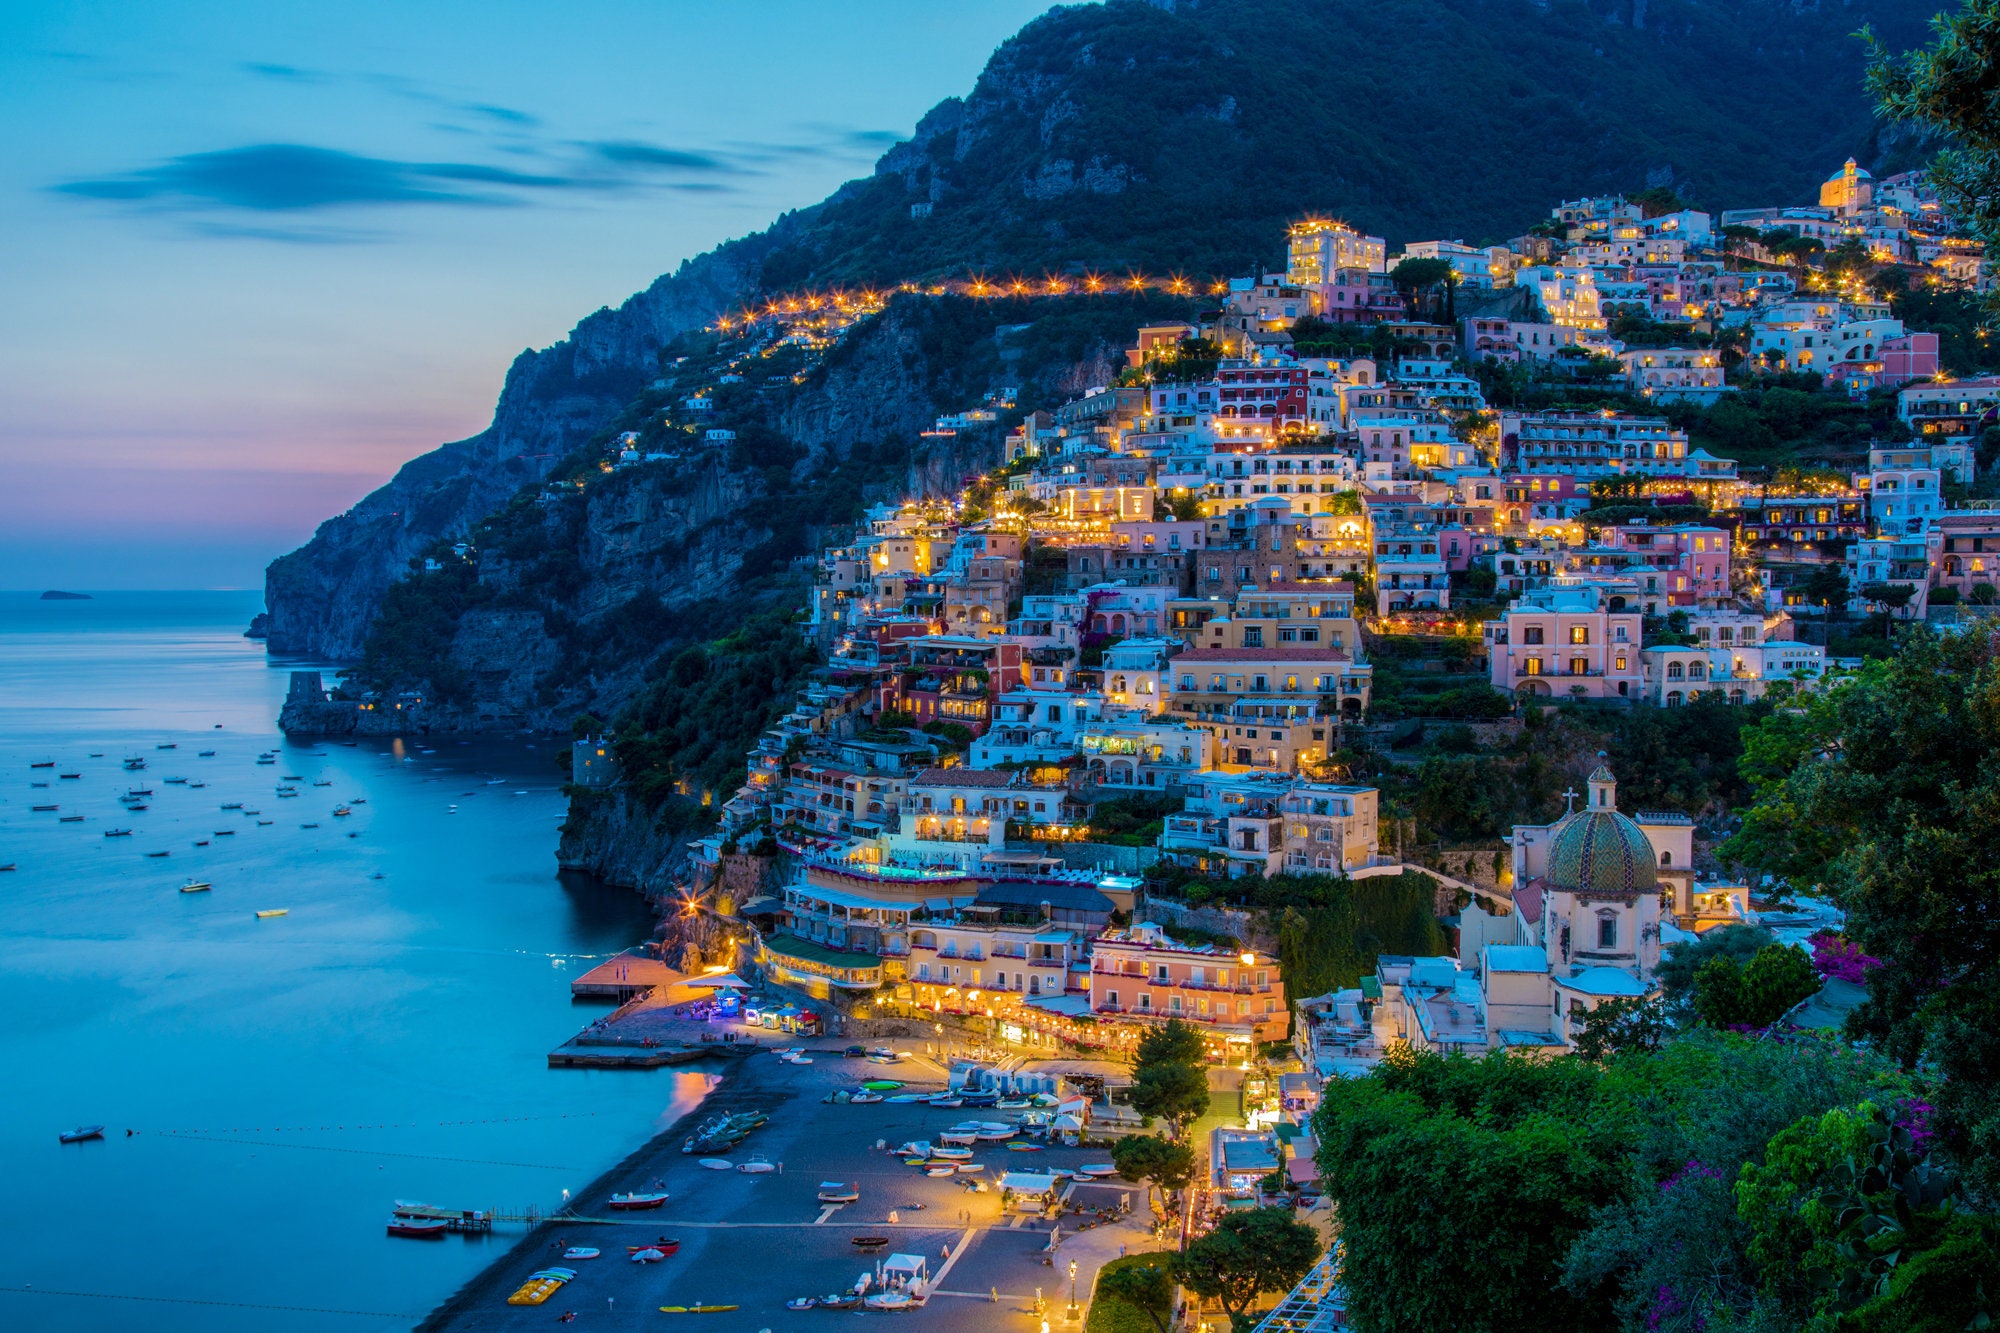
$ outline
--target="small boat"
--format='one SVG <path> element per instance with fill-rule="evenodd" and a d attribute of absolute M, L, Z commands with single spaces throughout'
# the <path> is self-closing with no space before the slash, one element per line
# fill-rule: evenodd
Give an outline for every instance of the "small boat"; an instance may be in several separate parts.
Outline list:
<path fill-rule="evenodd" d="M 881 1093 L 863 1091 L 852 1094 L 849 1099 L 851 1104 L 867 1104 L 878 1103 L 884 1100 Z"/>
<path fill-rule="evenodd" d="M 818 1297 L 799 1297 L 785 1301 L 785 1307 L 789 1310 L 801 1311 L 815 1308 L 821 1303 Z"/>
<path fill-rule="evenodd" d="M 92 1125 L 79 1127 L 59 1134 L 59 1142 L 66 1144 L 81 1142 L 103 1138 L 104 1125 Z"/>
<path fill-rule="evenodd" d="M 243 809 L 243 804 L 239 802 L 233 803 L 225 803 L 220 808 L 225 811 L 238 810 Z"/>
<path fill-rule="evenodd" d="M 0 873 L 9 872 L 14 872 L 17 868 L 17 863 L 0 864 Z"/>
<path fill-rule="evenodd" d="M 204 782 L 189 782 L 188 785 L 190 789 L 205 789 L 206 785 Z"/>
<path fill-rule="evenodd" d="M 948 1146 L 963 1147 L 969 1147 L 977 1141 L 976 1131 L 952 1129 L 940 1132 L 938 1136 L 939 1142 Z"/>
<path fill-rule="evenodd" d="M 629 1261 L 636 1263 L 648 1263 L 661 1261 L 666 1257 L 665 1253 L 656 1247 L 642 1247 L 632 1251 L 629 1255 Z"/>
<path fill-rule="evenodd" d="M 66 815 L 59 817 L 59 822 L 84 822 L 85 816 L 81 815 Z"/>
<path fill-rule="evenodd" d="M 303 823 L 299 826 L 303 829 L 316 829 L 320 827 L 319 823 L 314 822 L 312 823 Z"/>
<path fill-rule="evenodd" d="M 213 888 L 211 882 L 194 879 L 190 879 L 181 886 L 179 891 L 183 893 L 190 893 L 207 891 Z"/>
<path fill-rule="evenodd" d="M 261 811 L 256 809 L 247 809 L 247 808 L 242 811 L 247 816 L 253 817 L 261 814 Z"/>
<path fill-rule="evenodd" d="M 388 1235 L 416 1238 L 441 1238 L 446 1234 L 450 1224 L 444 1219 L 429 1219 L 394 1216 L 387 1221 L 386 1230 Z"/>
<path fill-rule="evenodd" d="M 367 803 L 366 798 L 356 798 L 350 803 L 354 805 L 358 805 Z"/>
<path fill-rule="evenodd" d="M 863 1298 L 851 1292 L 831 1293 L 818 1299 L 820 1308 L 833 1309 L 847 1309 L 859 1307 Z"/>
<path fill-rule="evenodd" d="M 946 1146 L 931 1149 L 930 1156 L 935 1159 L 954 1162 L 968 1160 L 973 1156 L 973 1150 L 966 1147 L 956 1147 Z"/>
<path fill-rule="evenodd" d="M 142 758 L 134 757 L 124 760 L 123 767 L 129 771 L 141 771 L 145 769 L 147 762 Z"/>
<path fill-rule="evenodd" d="M 234 836 L 237 831 L 233 829 L 214 831 L 212 836 L 217 837 L 230 836 Z"/>
<path fill-rule="evenodd" d="M 343 817 L 351 815 L 352 811 L 350 807 L 345 805 L 341 805 L 336 807 L 332 812 L 333 816 L 338 817 Z"/>
<path fill-rule="evenodd" d="M 177 743 L 160 743 L 156 745 L 156 750 L 173 750 L 177 749 Z"/>
<path fill-rule="evenodd" d="M 897 1094 L 886 1097 L 886 1102 L 893 1104 L 911 1104 L 927 1100 L 926 1095 L 922 1094 Z"/>
<path fill-rule="evenodd" d="M 217 752 L 211 749 L 209 750 L 203 750 L 198 752 L 198 757 L 214 757 Z"/>
<path fill-rule="evenodd" d="M 1043 1150 L 1042 1145 L 1025 1142 L 1016 1140 L 1008 1143 L 1007 1147 L 1009 1151 L 1022 1152 L 1038 1152 Z"/>
<path fill-rule="evenodd" d="M 275 758 L 270 756 L 260 756 L 255 762 L 260 765 L 274 765 L 276 762 Z"/>
<path fill-rule="evenodd" d="M 969 1175 L 983 1173 L 984 1165 L 976 1162 L 958 1163 L 956 1169 L 957 1173 Z"/>
<path fill-rule="evenodd" d="M 929 1104 L 942 1108 L 955 1109 L 964 1106 L 964 1101 L 963 1097 L 944 1095 L 933 1095 L 929 1100 Z"/>
<path fill-rule="evenodd" d="M 927 1177 L 936 1178 L 942 1178 L 955 1175 L 957 1168 L 953 1165 L 945 1163 L 929 1164 L 924 1167 L 924 1173 Z"/>
<path fill-rule="evenodd" d="M 980 1141 L 989 1142 L 1001 1142 L 1015 1137 L 1018 1131 L 1015 1126 L 993 1122 L 985 1122 L 980 1125 L 977 1136 Z"/>
<path fill-rule="evenodd" d="M 660 1312 L 672 1314 L 702 1314 L 730 1312 L 740 1308 L 735 1304 L 699 1304 L 686 1306 L 658 1306 Z"/>
<path fill-rule="evenodd" d="M 168 850 L 159 850 L 146 853 L 146 857 L 156 859 L 169 857 L 170 853 Z"/>
<path fill-rule="evenodd" d="M 1076 1172 L 1079 1177 L 1108 1177 L 1116 1174 L 1115 1164 L 1107 1163 L 1081 1165 L 1076 1168 Z"/>
<path fill-rule="evenodd" d="M 211 845 L 208 839 L 194 841 L 193 845 L 197 847 L 205 847 Z"/>
<path fill-rule="evenodd" d="M 592 1247 L 574 1246 L 565 1250 L 563 1258 L 567 1260 L 588 1260 L 598 1258 L 601 1250 Z"/>
<path fill-rule="evenodd" d="M 31 807 L 34 812 L 54 812 L 60 809 L 59 805 L 53 804 L 44 804 L 42 805 L 35 805 Z"/>
<path fill-rule="evenodd" d="M 115 837 L 128 837 L 132 835 L 131 829 L 114 829 L 105 831 L 103 836 L 108 838 Z"/>
<path fill-rule="evenodd" d="M 533 1274 L 507 1299 L 507 1303 L 515 1305 L 540 1305 L 576 1275 L 574 1270 L 565 1268 L 549 1268 Z"/>
<path fill-rule="evenodd" d="M 659 1209 L 669 1198 L 667 1191 L 654 1192 L 634 1192 L 610 1195 L 606 1206 L 613 1210 L 630 1211 Z"/>
<path fill-rule="evenodd" d="M 889 1093 L 905 1085 L 898 1081 L 880 1079 L 865 1081 L 861 1086 L 869 1092 Z"/>
<path fill-rule="evenodd" d="M 854 1247 L 862 1249 L 877 1249 L 886 1248 L 890 1243 L 890 1238 L 883 1236 L 857 1236 L 852 1238 L 850 1242 Z"/>
<path fill-rule="evenodd" d="M 824 1203 L 849 1203 L 858 1201 L 860 1195 L 857 1187 L 841 1182 L 821 1182 L 816 1196 L 818 1201 Z"/>
<path fill-rule="evenodd" d="M 281 775 L 281 781 L 288 782 L 296 782 L 304 780 L 302 775 Z"/>
<path fill-rule="evenodd" d="M 56 761 L 52 760 L 37 761 L 31 762 L 30 769 L 52 769 L 56 767 Z"/>
<path fill-rule="evenodd" d="M 313 785 L 316 787 L 329 787 L 333 785 L 332 780 L 323 779 L 314 781 Z"/>
<path fill-rule="evenodd" d="M 917 1308 L 918 1304 L 917 1300 L 906 1293 L 890 1291 L 866 1297 L 863 1303 L 869 1309 L 887 1311 L 901 1311 Z"/>
<path fill-rule="evenodd" d="M 124 807 L 129 811 L 144 811 L 149 809 L 149 805 L 143 802 L 137 802 L 127 799 L 124 803 Z"/>
<path fill-rule="evenodd" d="M 1016 1110 L 1026 1109 L 1030 1107 L 1030 1101 L 1024 1098 L 1003 1098 L 995 1103 L 995 1109 Z"/>
<path fill-rule="evenodd" d="M 61 780 L 80 780 L 82 775 L 79 773 L 63 773 L 58 775 Z"/>
<path fill-rule="evenodd" d="M 256 821 L 256 826 L 271 826 L 275 821 L 263 820 L 260 819 Z"/>
<path fill-rule="evenodd" d="M 766 1158 L 760 1154 L 753 1154 L 750 1159 L 738 1164 L 736 1170 L 741 1173 L 752 1174 L 760 1174 L 773 1172 L 777 1168 Z"/>
<path fill-rule="evenodd" d="M 676 1239 L 662 1237 L 654 1242 L 644 1245 L 628 1246 L 628 1253 L 636 1253 L 648 1249 L 656 1250 L 666 1257 L 670 1257 L 677 1253 L 681 1243 Z"/>
<path fill-rule="evenodd" d="M 255 911 L 254 915 L 258 919 L 269 919 L 286 916 L 289 909 L 280 909 L 264 909 Z"/>
<path fill-rule="evenodd" d="M 184 777 L 175 776 L 165 777 L 164 782 L 169 785 L 187 785 L 188 779 Z"/>
<path fill-rule="evenodd" d="M 734 1169 L 734 1164 L 723 1158 L 701 1158 L 697 1164 L 706 1169 L 724 1171 Z"/>

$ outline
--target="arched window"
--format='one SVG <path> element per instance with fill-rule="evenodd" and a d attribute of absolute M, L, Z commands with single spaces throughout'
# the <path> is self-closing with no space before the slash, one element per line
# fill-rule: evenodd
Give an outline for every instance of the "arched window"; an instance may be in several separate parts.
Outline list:
<path fill-rule="evenodd" d="M 1669 851 L 1663 851 L 1660 856 L 1660 865 L 1663 867 L 1670 867 L 1672 863 L 1672 857 L 1670 849 Z"/>
<path fill-rule="evenodd" d="M 1688 670 L 1689 677 L 1693 679 L 1704 679 L 1706 674 L 1705 664 L 1697 661 L 1689 663 Z"/>
<path fill-rule="evenodd" d="M 1679 661 L 1668 663 L 1666 670 L 1667 678 L 1677 680 L 1683 677 L 1683 666 Z"/>
<path fill-rule="evenodd" d="M 1666 697 L 1666 705 L 1669 707 L 1679 707 L 1683 701 L 1683 697 L 1681 691 L 1669 691 Z"/>

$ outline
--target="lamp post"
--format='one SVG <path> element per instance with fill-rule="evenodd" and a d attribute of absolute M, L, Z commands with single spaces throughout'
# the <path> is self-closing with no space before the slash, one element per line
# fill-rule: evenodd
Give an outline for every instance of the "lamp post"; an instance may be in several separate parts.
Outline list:
<path fill-rule="evenodd" d="M 1069 1298 L 1065 1316 L 1065 1322 L 1076 1322 L 1080 1317 L 1080 1313 L 1076 1299 L 1076 1282 L 1078 1266 L 1076 1260 L 1071 1260 L 1068 1266 L 1069 1290 Z"/>

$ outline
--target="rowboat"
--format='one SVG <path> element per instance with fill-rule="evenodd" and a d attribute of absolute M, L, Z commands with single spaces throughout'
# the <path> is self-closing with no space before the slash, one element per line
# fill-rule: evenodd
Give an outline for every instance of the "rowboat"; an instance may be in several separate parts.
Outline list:
<path fill-rule="evenodd" d="M 725 1159 L 715 1158 L 701 1158 L 698 1164 L 705 1169 L 724 1171 L 733 1169 L 733 1164 Z"/>
<path fill-rule="evenodd" d="M 288 914 L 288 909 L 263 909 L 255 911 L 255 917 L 259 919 L 270 919 L 284 916 Z"/>
<path fill-rule="evenodd" d="M 30 769 L 52 769 L 57 766 L 55 760 L 48 760 L 31 762 Z"/>
<path fill-rule="evenodd" d="M 32 811 L 37 812 L 53 812 L 59 810 L 59 805 L 53 804 L 43 804 L 31 806 Z"/>
<path fill-rule="evenodd" d="M 737 1165 L 736 1170 L 741 1173 L 755 1174 L 770 1173 L 776 1169 L 774 1165 L 761 1155 L 753 1155 L 750 1159 Z"/>
<path fill-rule="evenodd" d="M 146 853 L 147 857 L 156 859 L 169 857 L 170 852 L 166 850 L 159 850 Z"/>
<path fill-rule="evenodd" d="M 63 780 L 80 780 L 82 775 L 79 773 L 65 773 L 59 774 L 59 778 Z"/>
<path fill-rule="evenodd" d="M 218 830 L 213 832 L 212 837 L 234 836 L 236 831 L 232 828 L 227 830 Z"/>
<path fill-rule="evenodd" d="M 785 1307 L 789 1310 L 801 1311 L 815 1308 L 821 1303 L 818 1297 L 799 1297 L 790 1299 L 785 1302 Z"/>
<path fill-rule="evenodd" d="M 653 1250 L 658 1252 L 664 1257 L 670 1257 L 678 1252 L 681 1243 L 676 1239 L 662 1238 L 649 1244 L 628 1246 L 628 1253 L 637 1254 L 645 1250 Z"/>
<path fill-rule="evenodd" d="M 931 1150 L 930 1156 L 935 1159 L 950 1161 L 958 1161 L 969 1160 L 973 1155 L 972 1149 L 963 1147 L 938 1147 Z"/>
<path fill-rule="evenodd" d="M 983 1164 L 975 1162 L 966 1162 L 957 1164 L 956 1171 L 960 1174 L 975 1174 L 983 1172 L 984 1168 Z"/>
<path fill-rule="evenodd" d="M 79 1127 L 59 1134 L 59 1142 L 66 1144 L 98 1139 L 103 1139 L 104 1125 L 92 1125 Z"/>
<path fill-rule="evenodd" d="M 955 1128 L 939 1132 L 938 1141 L 948 1146 L 969 1147 L 977 1141 L 977 1130 Z"/>
<path fill-rule="evenodd" d="M 864 1305 L 870 1309 L 888 1311 L 902 1311 L 916 1308 L 918 1303 L 914 1298 L 904 1292 L 880 1292 L 864 1299 Z"/>
<path fill-rule="evenodd" d="M 610 1195 L 606 1206 L 613 1210 L 632 1211 L 658 1209 L 668 1200 L 668 1193 L 664 1191 L 634 1192 Z"/>
<path fill-rule="evenodd" d="M 84 822 L 85 816 L 81 815 L 67 815 L 59 817 L 59 822 Z"/>
<path fill-rule="evenodd" d="M 563 1257 L 568 1260 L 587 1260 L 599 1257 L 600 1252 L 597 1248 L 581 1246 L 573 1246 L 565 1250 Z"/>
<path fill-rule="evenodd" d="M 414 1238 L 442 1238 L 447 1232 L 450 1223 L 442 1219 L 429 1219 L 402 1217 L 392 1217 L 386 1224 L 387 1235 Z"/>
<path fill-rule="evenodd" d="M 1012 1141 L 1007 1144 L 1008 1151 L 1025 1152 L 1038 1152 L 1043 1150 L 1041 1145 L 1018 1141 Z"/>
<path fill-rule="evenodd" d="M 1108 1177 L 1116 1174 L 1117 1169 L 1113 1163 L 1100 1163 L 1098 1164 L 1084 1164 L 1075 1168 L 1079 1177 Z"/>
<path fill-rule="evenodd" d="M 130 837 L 132 834 L 130 829 L 115 829 L 111 830 L 106 830 L 103 835 L 108 838 L 115 837 Z"/>
<path fill-rule="evenodd" d="M 687 1306 L 658 1306 L 660 1312 L 672 1314 L 704 1314 L 728 1312 L 738 1310 L 738 1306 L 734 1304 L 699 1304 Z"/>
<path fill-rule="evenodd" d="M 924 1173 L 927 1177 L 936 1178 L 942 1178 L 954 1175 L 957 1168 L 952 1164 L 939 1163 L 924 1166 Z"/>
<path fill-rule="evenodd" d="M 859 1192 L 857 1187 L 841 1182 L 821 1182 L 816 1197 L 820 1203 L 849 1203 L 859 1201 Z"/>
<path fill-rule="evenodd" d="M 977 1136 L 979 1140 L 985 1142 L 1000 1142 L 1013 1138 L 1019 1132 L 1015 1126 L 991 1122 L 981 1124 Z"/>
<path fill-rule="evenodd" d="M 889 1237 L 879 1236 L 857 1236 L 850 1239 L 851 1245 L 861 1249 L 873 1249 L 886 1248 L 890 1242 Z"/>

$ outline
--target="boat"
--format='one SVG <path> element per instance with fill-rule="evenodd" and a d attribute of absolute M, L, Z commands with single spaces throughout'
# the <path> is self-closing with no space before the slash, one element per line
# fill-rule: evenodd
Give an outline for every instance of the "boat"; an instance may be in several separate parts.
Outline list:
<path fill-rule="evenodd" d="M 336 807 L 331 813 L 336 817 L 344 817 L 352 814 L 351 807 L 344 805 Z"/>
<path fill-rule="evenodd" d="M 640 1264 L 662 1261 L 666 1256 L 664 1252 L 657 1248 L 648 1246 L 636 1248 L 629 1253 L 629 1261 Z"/>
<path fill-rule="evenodd" d="M 146 853 L 146 857 L 156 859 L 169 857 L 170 853 L 168 850 L 159 850 Z"/>
<path fill-rule="evenodd" d="M 206 784 L 203 782 L 189 782 L 188 785 L 190 789 L 205 789 Z"/>
<path fill-rule="evenodd" d="M 173 750 L 177 749 L 177 743 L 160 743 L 156 745 L 156 750 Z"/>
<path fill-rule="evenodd" d="M 198 757 L 214 757 L 217 752 L 211 749 L 209 750 L 203 750 L 198 752 Z"/>
<path fill-rule="evenodd" d="M 890 1239 L 885 1236 L 855 1236 L 849 1241 L 854 1247 L 862 1249 L 877 1249 L 886 1248 L 890 1243 Z"/>
<path fill-rule="evenodd" d="M 197 847 L 205 847 L 211 845 L 208 839 L 194 841 L 193 845 Z"/>
<path fill-rule="evenodd" d="M 1007 1144 L 1008 1150 L 1019 1152 L 1038 1152 L 1043 1150 L 1042 1145 L 1025 1142 L 1016 1140 Z"/>
<path fill-rule="evenodd" d="M 417 1238 L 442 1238 L 449 1229 L 449 1222 L 443 1219 L 428 1219 L 392 1216 L 386 1224 L 387 1235 Z"/>
<path fill-rule="evenodd" d="M 124 807 L 129 811 L 144 811 L 149 809 L 149 805 L 143 802 L 136 802 L 128 799 L 124 803 Z"/>
<path fill-rule="evenodd" d="M 895 1094 L 884 1099 L 891 1104 L 908 1104 L 920 1102 L 927 1100 L 926 1095 L 922 1094 Z"/>
<path fill-rule="evenodd" d="M 1084 1164 L 1077 1167 L 1076 1172 L 1079 1177 L 1108 1177 L 1116 1174 L 1116 1168 L 1114 1164 L 1108 1163 Z"/>
<path fill-rule="evenodd" d="M 934 1095 L 928 1099 L 930 1104 L 937 1107 L 951 1109 L 961 1108 L 965 1103 L 962 1097 L 947 1095 Z"/>
<path fill-rule="evenodd" d="M 830 1294 L 819 1298 L 819 1307 L 829 1309 L 848 1309 L 860 1307 L 863 1298 L 851 1292 L 840 1292 Z"/>
<path fill-rule="evenodd" d="M 296 782 L 304 780 L 302 775 L 281 775 L 281 781 L 288 782 Z"/>
<path fill-rule="evenodd" d="M 849 1203 L 858 1201 L 860 1195 L 857 1187 L 841 1182 L 820 1182 L 816 1198 L 821 1203 Z"/>
<path fill-rule="evenodd" d="M 256 809 L 247 809 L 247 808 L 242 811 L 247 816 L 253 817 L 261 814 L 261 811 Z"/>
<path fill-rule="evenodd" d="M 303 823 L 299 826 L 303 829 L 316 829 L 321 826 L 316 822 L 311 822 L 309 823 Z"/>
<path fill-rule="evenodd" d="M 884 1100 L 880 1093 L 862 1091 L 852 1094 L 848 1099 L 851 1104 L 866 1104 L 879 1103 Z"/>
<path fill-rule="evenodd" d="M 232 829 L 226 830 L 217 830 L 211 835 L 215 837 L 231 836 L 235 835 L 236 830 Z"/>
<path fill-rule="evenodd" d="M 969 1175 L 982 1173 L 985 1165 L 975 1162 L 965 1162 L 957 1164 L 956 1169 L 957 1173 Z"/>
<path fill-rule="evenodd" d="M 191 878 L 181 886 L 179 891 L 183 893 L 190 893 L 212 890 L 211 882 Z"/>
<path fill-rule="evenodd" d="M 333 785 L 332 780 L 323 779 L 314 781 L 313 785 L 316 787 L 329 787 Z"/>
<path fill-rule="evenodd" d="M 702 1314 L 730 1312 L 740 1308 L 735 1304 L 699 1304 L 686 1306 L 658 1306 L 660 1312 L 672 1314 Z"/>
<path fill-rule="evenodd" d="M 82 775 L 79 773 L 63 773 L 58 775 L 61 780 L 80 780 Z"/>
<path fill-rule="evenodd" d="M 993 1122 L 983 1122 L 976 1136 L 980 1142 L 1001 1142 L 1015 1137 L 1018 1131 L 1015 1126 Z"/>
<path fill-rule="evenodd" d="M 59 817 L 59 822 L 84 822 L 85 816 L 81 815 L 66 815 Z"/>
<path fill-rule="evenodd" d="M 866 1297 L 863 1303 L 867 1309 L 887 1311 L 902 1311 L 917 1308 L 919 1303 L 915 1298 L 903 1292 L 889 1291 Z"/>
<path fill-rule="evenodd" d="M 79 1127 L 59 1134 L 59 1142 L 67 1144 L 103 1138 L 104 1125 L 92 1125 Z"/>
<path fill-rule="evenodd" d="M 274 765 L 276 762 L 275 758 L 270 756 L 261 756 L 257 758 L 256 763 L 260 765 Z"/>
<path fill-rule="evenodd" d="M 254 915 L 258 919 L 268 919 L 282 917 L 288 914 L 288 909 L 263 909 L 255 911 Z"/>
<path fill-rule="evenodd" d="M 1023 1098 L 1003 1098 L 995 1102 L 995 1109 L 1014 1110 L 1028 1109 L 1031 1105 L 1030 1100 Z"/>
<path fill-rule="evenodd" d="M 649 1244 L 628 1246 L 628 1253 L 637 1253 L 644 1250 L 651 1249 L 659 1252 L 665 1257 L 670 1257 L 677 1253 L 681 1243 L 676 1239 L 663 1237 Z"/>
<path fill-rule="evenodd" d="M 861 1086 L 866 1090 L 871 1092 L 888 1093 L 905 1086 L 897 1080 L 866 1080 Z"/>
<path fill-rule="evenodd" d="M 939 1142 L 948 1146 L 961 1147 L 969 1147 L 977 1141 L 976 1131 L 953 1129 L 940 1132 L 938 1136 Z"/>
<path fill-rule="evenodd" d="M 972 1148 L 946 1146 L 932 1148 L 930 1155 L 933 1159 L 948 1161 L 958 1161 L 969 1160 L 973 1155 Z"/>
<path fill-rule="evenodd" d="M 17 863 L 0 864 L 0 872 L 14 872 L 17 868 Z"/>
<path fill-rule="evenodd" d="M 52 769 L 56 767 L 56 761 L 52 760 L 37 761 L 31 762 L 30 769 Z"/>
<path fill-rule="evenodd" d="M 257 826 L 270 826 L 275 822 L 273 821 L 260 819 L 256 821 Z"/>
<path fill-rule="evenodd" d="M 581 1246 L 573 1246 L 565 1250 L 563 1258 L 567 1260 L 588 1260 L 598 1258 L 601 1252 L 597 1248 Z"/>
<path fill-rule="evenodd" d="M 112 830 L 106 830 L 103 835 L 108 838 L 115 837 L 128 837 L 132 835 L 131 829 L 114 829 Z"/>
<path fill-rule="evenodd" d="M 128 771 L 143 771 L 146 766 L 146 761 L 142 758 L 135 757 L 124 760 L 123 767 Z"/>
<path fill-rule="evenodd" d="M 297 790 L 280 788 L 275 793 L 278 799 L 297 798 L 300 794 Z"/>
<path fill-rule="evenodd" d="M 533 1274 L 507 1299 L 507 1303 L 515 1305 L 540 1305 L 576 1275 L 575 1270 L 564 1268 L 549 1268 Z"/>
<path fill-rule="evenodd" d="M 697 1164 L 705 1169 L 716 1170 L 734 1170 L 734 1164 L 723 1158 L 701 1158 Z"/>
<path fill-rule="evenodd" d="M 760 1153 L 737 1165 L 736 1170 L 741 1173 L 752 1174 L 760 1174 L 773 1172 L 777 1168 Z"/>
<path fill-rule="evenodd" d="M 367 803 L 367 798 L 356 798 L 350 803 L 354 805 L 358 805 Z"/>
<path fill-rule="evenodd" d="M 169 785 L 185 785 L 188 781 L 187 777 L 172 776 L 164 778 L 164 782 Z"/>
<path fill-rule="evenodd" d="M 667 1191 L 655 1191 L 651 1192 L 632 1192 L 620 1194 L 613 1193 L 607 1201 L 607 1207 L 613 1210 L 626 1211 L 653 1210 L 662 1207 L 669 1197 Z"/>
<path fill-rule="evenodd" d="M 785 1307 L 789 1310 L 801 1311 L 815 1308 L 821 1303 L 818 1297 L 799 1297 L 785 1301 Z"/>
<path fill-rule="evenodd" d="M 943 1178 L 956 1174 L 956 1166 L 946 1163 L 936 1163 L 927 1165 L 923 1168 L 925 1176 L 933 1178 Z"/>
<path fill-rule="evenodd" d="M 53 812 L 59 810 L 59 805 L 53 804 L 44 804 L 42 805 L 35 805 L 31 807 L 34 812 Z"/>
<path fill-rule="evenodd" d="M 225 803 L 220 808 L 225 811 L 240 810 L 244 807 L 239 801 L 232 803 Z"/>

